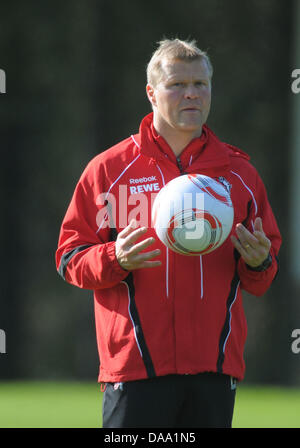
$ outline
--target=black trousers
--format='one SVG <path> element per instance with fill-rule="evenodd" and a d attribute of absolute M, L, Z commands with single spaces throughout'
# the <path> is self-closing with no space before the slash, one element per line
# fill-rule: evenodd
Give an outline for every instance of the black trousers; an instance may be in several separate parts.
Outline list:
<path fill-rule="evenodd" d="M 143 380 L 133 381 L 122 383 L 106 383 L 103 400 L 103 428 L 231 428 L 236 390 L 236 382 L 230 376 L 216 373 L 201 373 L 196 375 L 170 375 Z"/>

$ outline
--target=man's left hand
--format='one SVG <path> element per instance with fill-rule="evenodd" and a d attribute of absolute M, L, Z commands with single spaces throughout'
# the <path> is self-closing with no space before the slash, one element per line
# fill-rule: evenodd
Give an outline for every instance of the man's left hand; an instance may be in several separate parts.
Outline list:
<path fill-rule="evenodd" d="M 248 230 L 240 223 L 236 225 L 236 233 L 238 238 L 232 235 L 231 240 L 233 244 L 236 249 L 240 254 L 246 264 L 254 268 L 259 266 L 267 259 L 271 246 L 271 242 L 266 236 L 263 229 L 262 223 L 262 219 L 259 217 L 255 219 L 254 225 L 254 229 L 253 234 Z"/>

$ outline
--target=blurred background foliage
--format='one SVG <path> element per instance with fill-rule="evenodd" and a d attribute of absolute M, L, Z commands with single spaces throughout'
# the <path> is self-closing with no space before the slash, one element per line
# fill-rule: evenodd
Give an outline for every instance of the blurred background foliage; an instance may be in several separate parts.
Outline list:
<path fill-rule="evenodd" d="M 8 93 L 0 96 L 1 190 L 1 246 L 0 327 L 6 331 L 8 353 L 0 355 L 0 379 L 97 379 L 98 361 L 95 333 L 93 299 L 91 291 L 82 291 L 63 282 L 56 273 L 54 257 L 61 222 L 79 176 L 90 159 L 100 152 L 137 131 L 142 117 L 151 110 L 145 92 L 145 68 L 158 41 L 165 37 L 195 38 L 202 49 L 208 51 L 214 67 L 212 108 L 208 124 L 220 138 L 248 152 L 267 187 L 271 203 L 285 242 L 288 238 L 289 151 L 291 86 L 293 35 L 292 21 L 295 1 L 253 0 L 245 1 L 163 0 L 150 2 L 89 0 L 0 2 L 0 68 L 6 71 Z M 245 294 L 244 300 L 249 328 L 245 355 L 247 368 L 245 381 L 294 385 L 300 384 L 299 357 L 291 352 L 291 331 L 300 326 L 299 305 L 288 271 L 289 255 L 284 241 L 280 256 L 281 264 L 280 275 L 264 298 L 255 298 Z"/>

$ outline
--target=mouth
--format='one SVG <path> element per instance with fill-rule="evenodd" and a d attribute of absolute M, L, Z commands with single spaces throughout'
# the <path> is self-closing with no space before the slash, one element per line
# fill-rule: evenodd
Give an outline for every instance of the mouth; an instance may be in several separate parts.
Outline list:
<path fill-rule="evenodd" d="M 182 111 L 191 112 L 199 112 L 200 110 L 198 108 L 194 107 L 189 107 L 182 109 Z"/>

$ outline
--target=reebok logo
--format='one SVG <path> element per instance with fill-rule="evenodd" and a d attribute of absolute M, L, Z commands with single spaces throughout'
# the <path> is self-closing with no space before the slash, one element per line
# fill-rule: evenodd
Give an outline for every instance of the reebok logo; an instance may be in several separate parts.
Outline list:
<path fill-rule="evenodd" d="M 152 176 L 148 177 L 136 178 L 137 179 L 132 178 L 129 180 L 130 184 L 136 184 L 141 183 L 152 182 L 157 180 L 156 177 L 157 176 Z"/>

